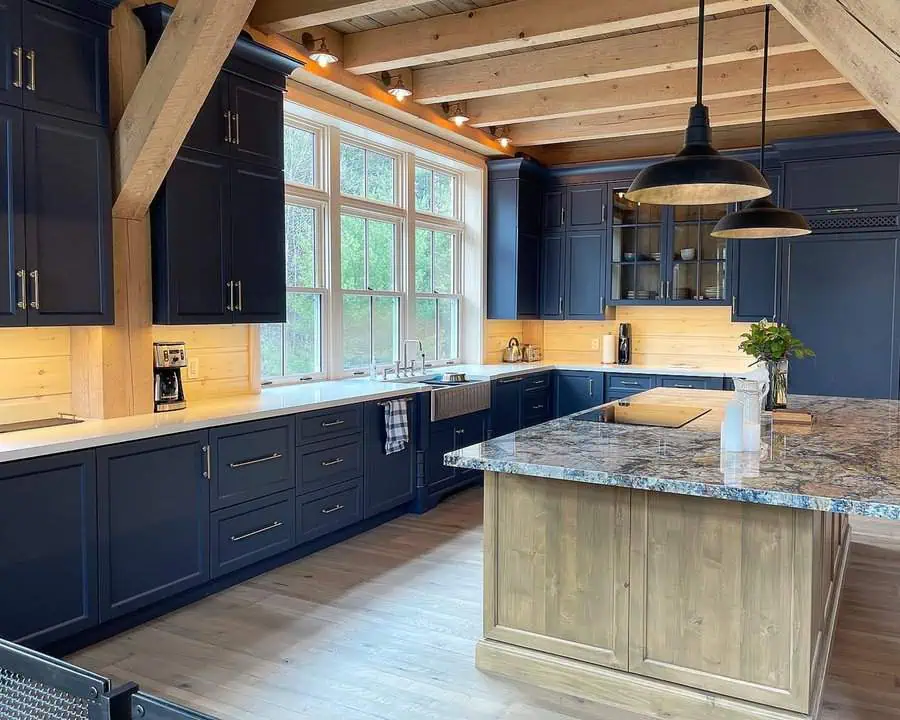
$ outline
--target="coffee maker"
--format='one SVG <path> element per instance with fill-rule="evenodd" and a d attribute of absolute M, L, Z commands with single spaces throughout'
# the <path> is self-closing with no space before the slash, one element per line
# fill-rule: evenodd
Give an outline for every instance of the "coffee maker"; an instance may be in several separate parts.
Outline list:
<path fill-rule="evenodd" d="M 618 347 L 618 364 L 626 365 L 631 363 L 632 355 L 632 341 L 630 324 L 626 323 L 619 324 Z"/>
<path fill-rule="evenodd" d="M 180 342 L 156 342 L 153 344 L 154 356 L 154 412 L 163 412 L 184 409 L 186 405 L 181 375 L 181 369 L 187 366 L 185 343 Z"/>

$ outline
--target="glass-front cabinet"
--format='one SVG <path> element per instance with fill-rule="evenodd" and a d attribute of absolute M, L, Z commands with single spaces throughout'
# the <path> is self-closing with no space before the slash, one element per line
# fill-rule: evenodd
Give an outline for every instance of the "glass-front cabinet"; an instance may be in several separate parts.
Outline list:
<path fill-rule="evenodd" d="M 718 220 L 732 210 L 730 205 L 690 206 L 669 207 L 636 203 L 625 198 L 628 183 L 611 183 L 609 204 L 612 209 L 610 221 L 610 253 L 609 294 L 612 304 L 728 304 L 727 241 L 712 237 L 711 233 Z"/>

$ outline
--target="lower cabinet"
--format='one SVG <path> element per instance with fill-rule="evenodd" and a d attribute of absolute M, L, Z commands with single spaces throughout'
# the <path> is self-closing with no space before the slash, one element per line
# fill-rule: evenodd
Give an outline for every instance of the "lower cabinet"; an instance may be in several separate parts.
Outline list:
<path fill-rule="evenodd" d="M 479 471 L 444 466 L 443 458 L 446 453 L 482 442 L 486 439 L 489 419 L 488 411 L 484 411 L 431 423 L 428 448 L 424 472 L 424 486 L 419 488 L 419 496 L 417 500 L 417 509 L 421 511 L 429 508 L 442 497 L 472 482 L 474 478 L 481 476 Z"/>
<path fill-rule="evenodd" d="M 555 375 L 555 416 L 560 417 L 598 406 L 604 402 L 604 374 L 600 372 L 572 371 L 557 371 Z"/>
<path fill-rule="evenodd" d="M 406 399 L 409 442 L 404 450 L 389 454 L 385 454 L 385 408 L 383 402 L 368 402 L 365 409 L 365 478 L 363 483 L 364 489 L 364 516 L 369 517 L 407 503 L 413 499 L 415 490 L 415 475 L 416 447 L 414 430 L 417 426 L 418 403 L 411 397 Z"/>
<path fill-rule="evenodd" d="M 525 375 L 493 380 L 491 391 L 491 437 L 499 437 L 516 431 L 522 428 L 522 397 L 524 390 Z"/>
<path fill-rule="evenodd" d="M 208 431 L 197 431 L 97 449 L 99 536 L 100 621 L 118 617 L 205 582 L 210 576 L 209 548 L 210 498 Z"/>
<path fill-rule="evenodd" d="M 0 586 L 3 590 L 0 605 L 0 638 L 29 645 L 40 646 L 90 627 L 98 622 L 97 583 L 97 539 L 96 476 L 93 450 L 0 465 L 0 576 Z"/>
<path fill-rule="evenodd" d="M 328 489 L 297 497 L 296 502 L 297 540 L 300 543 L 306 542 L 351 525 L 363 519 L 362 496 L 362 479 L 347 482 Z"/>

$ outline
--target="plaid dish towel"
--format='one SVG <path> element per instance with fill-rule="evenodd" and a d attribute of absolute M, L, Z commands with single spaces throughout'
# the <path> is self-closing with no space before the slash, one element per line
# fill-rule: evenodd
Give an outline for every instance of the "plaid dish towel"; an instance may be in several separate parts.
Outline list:
<path fill-rule="evenodd" d="M 384 403 L 385 437 L 385 454 L 387 455 L 405 450 L 409 439 L 409 430 L 406 400 L 389 400 Z"/>

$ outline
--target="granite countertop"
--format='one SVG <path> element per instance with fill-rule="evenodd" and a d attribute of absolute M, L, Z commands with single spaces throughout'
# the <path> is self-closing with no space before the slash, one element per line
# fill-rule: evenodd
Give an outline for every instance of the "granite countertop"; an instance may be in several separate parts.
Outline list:
<path fill-rule="evenodd" d="M 654 402 L 714 408 L 710 413 L 680 429 L 598 424 L 562 418 L 445 455 L 445 462 L 452 466 L 662 492 L 893 519 L 900 519 L 900 405 L 899 401 L 792 396 L 790 406 L 811 410 L 817 416 L 814 426 L 774 424 L 764 413 L 761 453 L 720 453 L 719 425 L 724 405 L 733 394 L 720 391 L 656 389 L 629 398 L 634 403 Z"/>
<path fill-rule="evenodd" d="M 477 377 L 496 378 L 554 370 L 590 371 L 629 374 L 639 374 L 721 378 L 739 376 L 748 372 L 747 366 L 736 364 L 730 367 L 714 366 L 706 367 L 684 364 L 669 365 L 615 364 L 589 364 L 543 361 L 532 363 L 510 363 L 483 365 L 473 364 L 444 366 L 432 368 L 435 372 L 454 371 L 461 371 Z"/>

